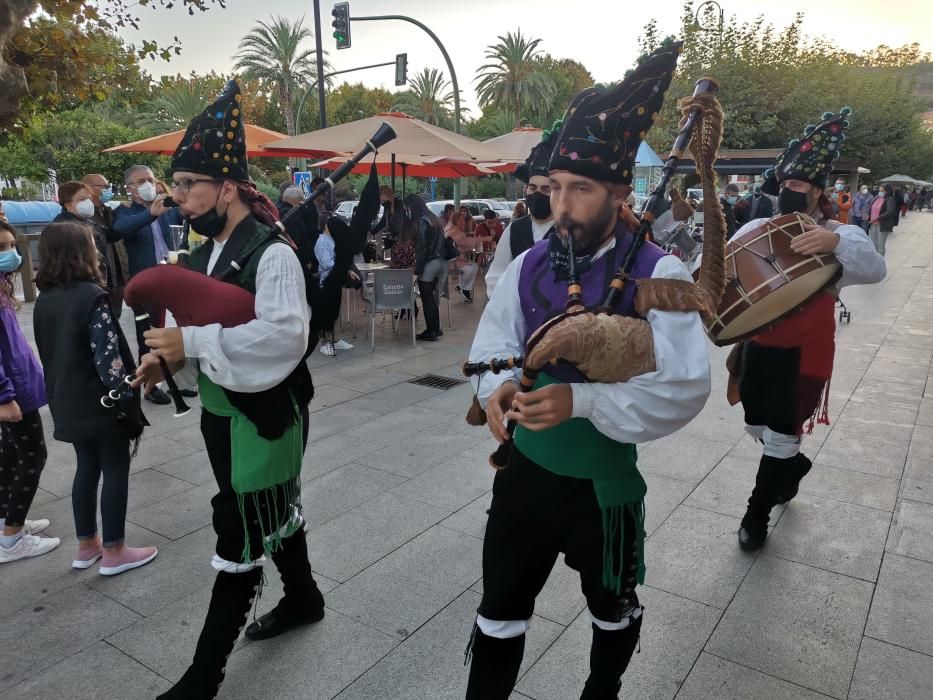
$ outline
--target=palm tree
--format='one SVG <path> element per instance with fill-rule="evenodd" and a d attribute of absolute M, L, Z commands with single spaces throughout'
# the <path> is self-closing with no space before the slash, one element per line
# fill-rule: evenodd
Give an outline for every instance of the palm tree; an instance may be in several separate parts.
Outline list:
<path fill-rule="evenodd" d="M 157 131 L 167 131 L 184 127 L 203 110 L 205 105 L 211 102 L 217 93 L 216 86 L 212 86 L 200 79 L 194 78 L 190 80 L 181 80 L 169 86 L 157 87 L 157 96 L 147 102 L 138 116 L 137 127 Z"/>
<path fill-rule="evenodd" d="M 309 89 L 317 83 L 315 50 L 300 48 L 303 41 L 313 39 L 313 33 L 304 26 L 304 16 L 293 24 L 285 18 L 276 15 L 269 23 L 260 21 L 240 42 L 236 60 L 235 69 L 243 72 L 243 78 L 267 80 L 275 86 L 281 107 L 285 115 L 286 127 L 288 135 L 295 135 L 295 122 L 294 105 L 296 96 L 304 89 Z M 325 61 L 325 71 L 330 69 L 329 64 Z"/>
<path fill-rule="evenodd" d="M 405 112 L 430 124 L 447 127 L 452 120 L 454 96 L 450 82 L 445 80 L 443 75 L 437 68 L 425 68 L 409 81 L 409 89 L 400 94 L 395 109 Z"/>
<path fill-rule="evenodd" d="M 523 107 L 536 110 L 547 101 L 548 94 L 552 88 L 550 78 L 537 70 L 536 59 L 542 55 L 538 47 L 542 40 L 526 38 L 518 29 L 515 34 L 509 33 L 505 36 L 499 36 L 497 44 L 489 46 L 485 56 L 489 62 L 480 67 L 476 80 L 478 100 L 483 107 L 492 104 L 513 111 L 515 128 L 520 127 Z"/>

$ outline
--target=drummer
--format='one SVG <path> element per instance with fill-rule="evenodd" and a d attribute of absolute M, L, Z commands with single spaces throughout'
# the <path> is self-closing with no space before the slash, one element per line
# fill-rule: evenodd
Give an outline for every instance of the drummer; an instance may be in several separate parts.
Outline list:
<path fill-rule="evenodd" d="M 885 259 L 877 253 L 861 228 L 831 220 L 832 206 L 825 193 L 826 183 L 845 137 L 850 108 L 843 108 L 839 114 L 824 113 L 818 127 L 808 126 L 801 138 L 792 141 L 765 175 L 762 191 L 778 197 L 779 214 L 807 213 L 816 223 L 803 226 L 806 232 L 792 241 L 791 250 L 802 255 L 833 254 L 842 266 L 842 274 L 833 287 L 820 292 L 791 315 L 736 347 L 737 363 L 730 363 L 745 413 L 746 430 L 764 445 L 756 480 L 738 535 L 740 548 L 752 552 L 764 546 L 771 507 L 790 501 L 796 495 L 799 483 L 811 468 L 811 461 L 800 452 L 802 434 L 811 432 L 815 423 L 828 424 L 829 383 L 833 368 L 835 324 L 835 303 L 840 287 L 855 284 L 871 284 L 881 281 L 886 275 Z M 733 240 L 763 225 L 768 219 L 759 218 L 748 222 L 737 231 Z"/>

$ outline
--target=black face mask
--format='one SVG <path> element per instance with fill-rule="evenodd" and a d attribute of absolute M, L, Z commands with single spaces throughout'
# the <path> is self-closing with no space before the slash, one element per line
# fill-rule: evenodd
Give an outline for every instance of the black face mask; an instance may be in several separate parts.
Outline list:
<path fill-rule="evenodd" d="M 219 202 L 220 191 L 218 191 L 218 197 L 215 206 L 205 213 L 201 215 L 188 218 L 189 225 L 194 229 L 196 233 L 207 238 L 212 239 L 223 232 L 227 222 L 227 213 L 219 214 L 216 209 L 217 202 Z"/>
<path fill-rule="evenodd" d="M 539 192 L 526 195 L 526 202 L 532 217 L 538 220 L 546 220 L 550 218 L 552 213 L 549 196 Z"/>
<path fill-rule="evenodd" d="M 797 212 L 802 213 L 806 213 L 809 207 L 808 197 L 806 193 L 798 192 L 785 187 L 780 192 L 778 198 L 778 207 L 781 214 L 788 214 Z"/>

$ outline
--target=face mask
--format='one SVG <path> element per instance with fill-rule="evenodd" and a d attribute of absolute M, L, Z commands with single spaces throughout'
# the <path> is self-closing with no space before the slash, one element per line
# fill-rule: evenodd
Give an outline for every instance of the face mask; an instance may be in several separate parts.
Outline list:
<path fill-rule="evenodd" d="M 137 194 L 143 201 L 150 202 L 155 201 L 157 194 L 156 189 L 153 183 L 146 182 L 136 188 Z"/>
<path fill-rule="evenodd" d="M 837 183 L 835 186 L 836 191 L 838 192 L 842 192 L 844 189 L 844 184 Z"/>
<path fill-rule="evenodd" d="M 864 194 L 865 194 L 869 193 L 869 189 L 866 187 L 862 187 L 861 189 L 861 193 Z"/>
<path fill-rule="evenodd" d="M 75 210 L 76 215 L 82 218 L 88 219 L 94 216 L 95 212 L 94 204 L 92 200 L 88 199 L 80 202 L 76 205 Z"/>
<path fill-rule="evenodd" d="M 222 233 L 227 223 L 227 215 L 225 211 L 223 214 L 217 212 L 216 207 L 219 201 L 220 189 L 217 200 L 212 208 L 204 214 L 187 218 L 190 225 L 198 234 L 210 239 L 214 238 Z"/>
<path fill-rule="evenodd" d="M 794 191 L 786 187 L 780 190 L 778 198 L 778 206 L 781 214 L 788 214 L 797 212 L 804 213 L 808 210 L 808 198 L 806 193 Z"/>
<path fill-rule="evenodd" d="M 0 253 L 0 272 L 12 272 L 18 269 L 22 262 L 22 258 L 16 249 L 11 249 L 11 250 Z"/>
<path fill-rule="evenodd" d="M 100 198 L 103 203 L 107 203 L 113 199 L 114 195 L 113 191 L 110 189 L 106 189 L 101 192 Z"/>
<path fill-rule="evenodd" d="M 877 193 L 878 196 L 883 197 L 886 195 L 886 191 L 884 190 L 879 190 Z"/>
<path fill-rule="evenodd" d="M 549 197 L 540 192 L 536 192 L 526 196 L 526 202 L 532 217 L 538 220 L 546 220 L 550 218 L 552 213 Z"/>
<path fill-rule="evenodd" d="M 726 198 L 726 202 L 727 200 L 728 204 L 732 205 L 736 204 L 738 200 L 738 196 L 729 196 L 727 197 Z"/>

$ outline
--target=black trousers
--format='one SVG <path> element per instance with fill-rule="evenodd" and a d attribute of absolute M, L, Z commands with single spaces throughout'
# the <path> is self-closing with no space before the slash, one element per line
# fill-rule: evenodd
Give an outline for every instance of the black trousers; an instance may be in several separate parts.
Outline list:
<path fill-rule="evenodd" d="M 620 622 L 639 606 L 634 590 L 634 562 L 635 526 L 630 515 L 626 512 L 624 532 L 625 541 L 623 571 L 632 572 L 619 594 L 604 587 L 602 580 L 603 564 L 603 534 L 602 519 L 592 481 L 557 475 L 532 462 L 513 447 L 508 467 L 496 473 L 483 550 L 484 593 L 478 613 L 485 618 L 498 621 L 525 620 L 533 615 L 535 599 L 545 584 L 559 553 L 564 553 L 566 564 L 580 573 L 582 590 L 593 617 L 606 622 Z"/>
<path fill-rule="evenodd" d="M 37 491 L 41 474 L 47 459 L 47 452 L 41 418 L 37 409 L 24 414 L 21 421 L 17 423 L 0 423 L 0 518 L 5 518 L 5 525 L 17 527 L 24 525 L 30 507 Z"/>
<path fill-rule="evenodd" d="M 436 332 L 440 331 L 440 316 L 437 292 L 438 281 L 423 282 L 419 280 L 418 286 L 424 312 L 426 328 L 430 331 Z"/>
<path fill-rule="evenodd" d="M 264 552 L 259 518 L 261 514 L 256 512 L 254 503 L 248 498 L 245 503 L 245 513 L 247 524 L 245 530 L 236 493 L 231 484 L 231 463 L 230 418 L 219 416 L 203 409 L 201 420 L 201 430 L 219 491 L 211 500 L 213 510 L 212 521 L 217 537 L 216 554 L 229 562 L 242 562 L 247 536 L 249 540 L 250 561 L 259 558 Z M 301 410 L 303 425 L 303 445 L 307 444 L 308 430 L 308 411 L 305 405 Z M 279 508 L 288 508 L 284 494 L 276 499 Z M 284 512 L 271 514 L 273 521 L 280 519 Z M 270 514 L 263 514 L 267 521 Z"/>
<path fill-rule="evenodd" d="M 72 493 L 72 501 L 77 537 L 81 539 L 94 537 L 98 531 L 96 518 L 98 485 L 103 474 L 103 485 L 101 493 L 101 515 L 103 543 L 107 545 L 119 544 L 124 538 L 128 491 L 128 478 L 130 466 L 130 440 L 124 437 L 110 437 L 91 440 L 73 442 L 77 463 Z"/>

